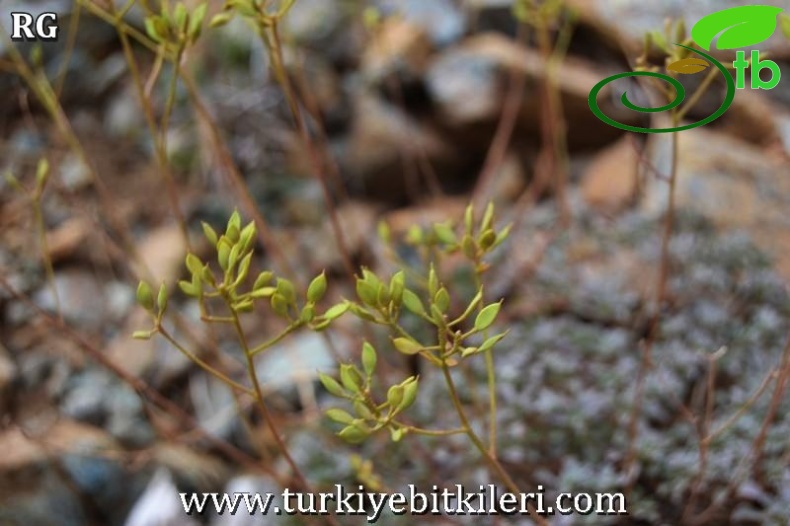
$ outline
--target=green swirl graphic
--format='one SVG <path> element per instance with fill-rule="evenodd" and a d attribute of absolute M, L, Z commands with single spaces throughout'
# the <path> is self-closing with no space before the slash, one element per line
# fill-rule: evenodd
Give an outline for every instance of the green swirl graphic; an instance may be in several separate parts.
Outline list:
<path fill-rule="evenodd" d="M 716 66 L 724 76 L 727 83 L 727 91 L 725 99 L 716 112 L 704 119 L 687 125 L 669 128 L 651 128 L 632 126 L 618 122 L 604 114 L 597 102 L 597 95 L 606 84 L 621 78 L 642 76 L 649 77 L 655 77 L 670 83 L 676 90 L 675 98 L 669 104 L 655 108 L 646 108 L 635 105 L 627 98 L 627 92 L 623 93 L 621 100 L 624 106 L 632 110 L 647 113 L 652 113 L 670 110 L 680 105 L 685 97 L 685 90 L 679 81 L 668 75 L 654 72 L 640 71 L 626 72 L 608 77 L 596 84 L 589 94 L 588 101 L 590 107 L 594 114 L 604 122 L 614 127 L 628 131 L 644 133 L 666 133 L 687 130 L 708 124 L 725 113 L 734 100 L 735 92 L 735 82 L 725 66 L 711 56 L 703 52 L 681 44 L 675 44 L 704 57 Z"/>

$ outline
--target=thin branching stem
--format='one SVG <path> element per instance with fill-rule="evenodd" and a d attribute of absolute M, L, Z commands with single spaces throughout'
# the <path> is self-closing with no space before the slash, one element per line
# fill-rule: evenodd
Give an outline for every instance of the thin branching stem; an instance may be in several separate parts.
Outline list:
<path fill-rule="evenodd" d="M 176 340 L 163 326 L 159 325 L 156 330 L 166 340 L 183 354 L 191 361 L 199 366 L 208 373 L 220 380 L 224 383 L 232 388 L 250 395 L 254 395 L 253 391 L 247 387 L 231 379 L 226 375 L 203 360 L 196 354 L 187 349 Z"/>

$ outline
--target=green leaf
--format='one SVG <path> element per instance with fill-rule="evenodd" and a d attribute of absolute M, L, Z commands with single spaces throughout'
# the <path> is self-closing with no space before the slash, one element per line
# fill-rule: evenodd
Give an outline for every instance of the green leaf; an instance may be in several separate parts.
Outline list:
<path fill-rule="evenodd" d="M 662 32 L 658 31 L 652 31 L 647 34 L 650 42 L 655 45 L 657 49 L 666 53 L 669 54 L 669 47 L 666 38 Z"/>
<path fill-rule="evenodd" d="M 349 425 L 338 433 L 338 436 L 347 442 L 351 444 L 357 444 L 362 442 L 368 437 L 370 433 L 366 430 L 356 425 Z"/>
<path fill-rule="evenodd" d="M 350 306 L 346 301 L 342 303 L 338 304 L 331 307 L 323 314 L 324 318 L 328 320 L 333 320 L 338 318 L 342 315 L 349 310 Z"/>
<path fill-rule="evenodd" d="M 157 22 L 160 18 L 154 14 L 153 16 L 149 17 L 144 20 L 144 23 L 147 35 L 153 40 L 158 43 L 162 42 L 164 40 L 164 36 L 159 33 L 159 28 Z"/>
<path fill-rule="evenodd" d="M 246 251 L 251 245 L 253 240 L 256 233 L 256 228 L 255 223 L 252 221 L 243 228 L 240 234 L 240 238 L 239 243 L 242 252 Z"/>
<path fill-rule="evenodd" d="M 402 298 L 404 306 L 411 312 L 418 315 L 426 315 L 426 311 L 421 301 L 417 295 L 412 291 L 408 289 L 404 289 Z"/>
<path fill-rule="evenodd" d="M 306 304 L 302 309 L 300 315 L 300 321 L 307 323 L 311 322 L 315 317 L 315 307 L 311 304 Z"/>
<path fill-rule="evenodd" d="M 433 264 L 431 264 L 429 272 L 428 286 L 429 292 L 430 297 L 434 297 L 438 291 L 439 285 L 438 277 Z"/>
<path fill-rule="evenodd" d="M 238 233 L 241 228 L 241 218 L 238 210 L 234 210 L 234 211 L 229 218 L 226 228 L 226 233 L 234 229 Z M 229 236 L 233 242 L 239 241 L 237 236 L 235 240 L 230 234 Z"/>
<path fill-rule="evenodd" d="M 376 304 L 380 306 L 384 306 L 388 304 L 390 300 L 389 289 L 383 283 L 379 283 L 378 286 L 376 296 Z"/>
<path fill-rule="evenodd" d="M 393 409 L 397 409 L 400 405 L 403 399 L 404 395 L 404 387 L 401 385 L 394 385 L 389 388 L 387 395 L 387 401 L 389 405 Z"/>
<path fill-rule="evenodd" d="M 509 331 L 505 331 L 505 332 L 495 335 L 491 337 L 484 341 L 482 345 L 478 348 L 477 352 L 485 352 L 492 348 L 507 335 Z"/>
<path fill-rule="evenodd" d="M 446 313 L 449 308 L 450 302 L 450 297 L 448 292 L 446 288 L 442 286 L 436 294 L 434 298 L 434 302 L 437 307 L 441 313 Z"/>
<path fill-rule="evenodd" d="M 191 40 L 193 42 L 199 37 L 202 29 L 202 25 L 207 11 L 207 2 L 204 2 L 197 7 L 191 14 L 188 33 Z"/>
<path fill-rule="evenodd" d="M 244 257 L 239 265 L 235 282 L 236 285 L 240 284 L 247 276 L 249 272 L 251 261 L 253 255 L 252 251 Z"/>
<path fill-rule="evenodd" d="M 406 234 L 405 239 L 406 243 L 413 245 L 418 245 L 422 243 L 424 236 L 423 232 L 419 225 L 411 225 Z"/>
<path fill-rule="evenodd" d="M 483 251 L 487 251 L 494 246 L 497 237 L 495 233 L 492 229 L 486 229 L 480 236 L 478 240 L 478 244 Z"/>
<path fill-rule="evenodd" d="M 682 74 L 694 74 L 703 71 L 711 65 L 703 59 L 692 57 L 682 59 L 678 60 L 667 65 L 667 70 Z"/>
<path fill-rule="evenodd" d="M 403 411 L 411 407 L 416 399 L 418 391 L 418 381 L 416 377 L 411 377 L 402 383 L 404 392 L 403 393 L 403 397 L 398 407 L 398 411 Z"/>
<path fill-rule="evenodd" d="M 149 312 L 153 310 L 154 306 L 154 301 L 152 289 L 150 285 L 144 281 L 140 281 L 138 285 L 136 296 L 137 301 L 139 305 Z"/>
<path fill-rule="evenodd" d="M 465 232 L 466 235 L 472 235 L 473 231 L 474 211 L 473 206 L 471 203 L 466 207 L 464 216 Z"/>
<path fill-rule="evenodd" d="M 168 301 L 167 288 L 163 282 L 160 286 L 157 297 L 157 304 L 158 310 L 160 314 L 164 313 L 167 307 Z"/>
<path fill-rule="evenodd" d="M 238 302 L 233 305 L 234 311 L 239 312 L 245 313 L 252 312 L 254 308 L 253 300 L 248 298 Z"/>
<path fill-rule="evenodd" d="M 185 280 L 180 280 L 178 283 L 179 287 L 184 294 L 191 297 L 196 297 L 199 295 L 197 289 L 193 285 L 193 283 Z"/>
<path fill-rule="evenodd" d="M 465 256 L 470 259 L 474 259 L 476 255 L 477 248 L 473 238 L 469 235 L 465 235 L 462 240 L 461 245 L 462 250 Z"/>
<path fill-rule="evenodd" d="M 238 243 L 240 239 L 240 228 L 234 223 L 228 227 L 226 231 L 225 236 L 230 242 L 230 243 L 234 245 Z"/>
<path fill-rule="evenodd" d="M 438 326 L 443 327 L 445 323 L 444 316 L 444 312 L 440 311 L 436 304 L 430 304 L 430 312 L 433 323 Z"/>
<path fill-rule="evenodd" d="M 318 373 L 319 379 L 325 389 L 331 394 L 338 397 L 344 397 L 346 394 L 346 392 L 336 380 L 330 376 L 324 373 Z"/>
<path fill-rule="evenodd" d="M 205 265 L 202 270 L 201 275 L 200 273 L 199 279 L 205 283 L 209 284 L 213 286 L 216 284 L 215 279 L 208 265 Z"/>
<path fill-rule="evenodd" d="M 378 289 L 369 282 L 361 279 L 358 279 L 356 283 L 356 291 L 358 296 L 363 303 L 369 306 L 376 306 L 377 300 Z"/>
<path fill-rule="evenodd" d="M 363 276 L 363 280 L 371 284 L 374 288 L 378 289 L 378 288 L 382 283 L 378 276 L 367 268 L 362 269 Z"/>
<path fill-rule="evenodd" d="M 492 325 L 496 318 L 501 308 L 501 302 L 497 302 L 489 305 L 482 309 L 478 314 L 475 320 L 474 326 L 477 331 L 483 331 Z"/>
<path fill-rule="evenodd" d="M 316 332 L 320 332 L 325 330 L 330 325 L 332 320 L 329 320 L 322 318 L 318 320 L 315 323 L 311 325 L 311 329 Z"/>
<path fill-rule="evenodd" d="M 282 294 L 275 292 L 271 297 L 270 303 L 273 311 L 280 316 L 283 317 L 287 316 L 288 312 L 288 302 Z"/>
<path fill-rule="evenodd" d="M 494 215 L 494 210 L 495 210 L 493 202 L 489 202 L 484 213 L 484 216 L 480 228 L 480 232 L 485 231 L 491 229 L 493 221 Z"/>
<path fill-rule="evenodd" d="M 132 335 L 133 340 L 134 339 L 143 340 L 149 340 L 152 336 L 152 331 L 144 331 L 140 330 L 138 331 L 134 331 Z"/>
<path fill-rule="evenodd" d="M 367 376 L 370 377 L 374 373 L 377 361 L 377 357 L 375 349 L 370 343 L 364 342 L 363 344 L 362 355 L 361 359 L 364 370 Z"/>
<path fill-rule="evenodd" d="M 296 302 L 296 297 L 295 290 L 293 284 L 289 280 L 282 278 L 277 278 L 276 284 L 277 292 L 281 295 L 290 306 Z"/>
<path fill-rule="evenodd" d="M 217 231 L 212 228 L 209 224 L 204 221 L 201 221 L 200 224 L 203 228 L 203 234 L 208 240 L 208 242 L 217 247 L 217 240 L 219 239 L 217 236 Z"/>
<path fill-rule="evenodd" d="M 353 314 L 363 320 L 368 321 L 375 322 L 376 318 L 372 314 L 362 307 L 358 305 L 353 303 L 349 303 L 349 308 Z"/>
<path fill-rule="evenodd" d="M 778 7 L 763 5 L 752 5 L 735 7 L 718 11 L 704 17 L 695 24 L 691 33 L 693 40 L 705 50 L 710 51 L 714 39 L 719 36 L 716 46 L 719 49 L 731 49 L 756 45 L 770 38 L 777 27 L 777 15 L 784 10 Z"/>
<path fill-rule="evenodd" d="M 327 289 L 327 280 L 324 271 L 320 275 L 313 279 L 311 283 L 309 284 L 306 296 L 308 300 L 315 303 L 322 299 Z"/>
<path fill-rule="evenodd" d="M 185 259 L 185 265 L 191 274 L 202 274 L 203 264 L 201 260 L 195 255 L 191 253 L 188 253 Z"/>
<path fill-rule="evenodd" d="M 228 23 L 233 17 L 235 13 L 233 12 L 223 12 L 216 15 L 211 19 L 210 23 L 210 27 L 213 28 L 220 27 Z"/>
<path fill-rule="evenodd" d="M 393 343 L 397 350 L 402 353 L 408 355 L 413 355 L 419 353 L 423 347 L 418 343 L 414 341 L 404 337 L 398 337 L 393 340 Z"/>
<path fill-rule="evenodd" d="M 330 419 L 338 423 L 345 424 L 350 424 L 354 421 L 354 417 L 344 410 L 337 408 L 331 408 L 326 411 L 326 416 Z"/>
<path fill-rule="evenodd" d="M 353 393 L 359 393 L 361 390 L 363 382 L 362 378 L 358 370 L 352 364 L 342 364 L 340 367 L 340 376 L 343 387 L 347 390 Z"/>
<path fill-rule="evenodd" d="M 434 225 L 434 231 L 438 239 L 443 243 L 447 245 L 452 245 L 457 243 L 456 235 L 453 230 L 451 225 L 447 223 L 442 223 Z"/>
<path fill-rule="evenodd" d="M 391 438 L 393 442 L 399 442 L 403 437 L 405 433 L 404 432 L 404 428 L 399 428 L 389 427 Z"/>
<path fill-rule="evenodd" d="M 233 246 L 230 252 L 228 260 L 228 269 L 224 269 L 226 270 L 234 268 L 237 263 L 239 258 L 241 254 L 241 248 L 242 248 L 240 243 L 236 242 Z"/>
<path fill-rule="evenodd" d="M 467 318 L 477 306 L 483 298 L 483 289 L 481 288 L 470 302 L 466 308 L 466 309 L 459 319 L 459 320 L 463 320 Z"/>
<path fill-rule="evenodd" d="M 477 347 L 469 347 L 467 348 L 463 348 L 461 355 L 462 358 L 465 358 L 471 355 L 476 354 L 480 351 Z"/>
<path fill-rule="evenodd" d="M 256 289 L 251 292 L 251 296 L 256 299 L 263 298 L 271 297 L 276 291 L 276 287 L 264 287 L 266 286 Z"/>
<path fill-rule="evenodd" d="M 231 250 L 230 244 L 226 242 L 220 242 L 218 245 L 218 262 L 220 267 L 223 271 L 227 271 L 229 267 L 229 261 Z"/>
<path fill-rule="evenodd" d="M 405 287 L 405 273 L 401 270 L 394 274 L 391 279 L 389 287 L 389 294 L 392 301 L 399 305 L 401 303 Z"/>
<path fill-rule="evenodd" d="M 675 30 L 675 42 L 679 43 L 684 41 L 687 37 L 687 29 L 685 21 L 681 18 L 677 23 Z"/>
<path fill-rule="evenodd" d="M 188 19 L 188 15 L 186 7 L 183 3 L 179 2 L 176 6 L 174 10 L 174 21 L 176 28 L 180 30 L 185 28 Z"/>
<path fill-rule="evenodd" d="M 253 290 L 257 290 L 261 289 L 271 282 L 274 274 L 270 271 L 264 271 L 259 274 L 255 281 L 253 286 Z"/>
<path fill-rule="evenodd" d="M 498 233 L 495 241 L 492 248 L 495 248 L 505 241 L 509 236 L 512 228 L 512 224 L 509 224 Z"/>
<path fill-rule="evenodd" d="M 356 413 L 359 417 L 367 420 L 371 420 L 375 419 L 375 417 L 368 407 L 367 407 L 363 401 L 358 399 L 353 402 L 353 406 Z"/>

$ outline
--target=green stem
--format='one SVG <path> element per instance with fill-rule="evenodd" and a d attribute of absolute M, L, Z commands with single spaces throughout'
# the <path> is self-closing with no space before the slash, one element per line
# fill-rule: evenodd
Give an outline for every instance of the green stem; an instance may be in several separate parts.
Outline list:
<path fill-rule="evenodd" d="M 166 121 L 163 117 L 163 126 L 160 133 L 157 133 L 157 126 L 152 107 L 145 93 L 145 87 L 135 61 L 129 39 L 119 16 L 115 26 L 122 44 L 123 51 L 140 103 L 146 121 L 154 143 L 156 157 L 163 174 L 170 203 L 188 250 L 192 251 L 186 221 L 180 206 L 178 196 L 178 189 L 167 158 L 167 148 L 166 144 L 167 136 Z M 174 65 L 175 70 L 171 88 L 173 94 L 179 68 L 177 61 Z M 156 57 L 157 62 L 164 60 L 165 51 L 163 47 Z M 165 115 L 169 115 L 172 108 L 172 97 L 168 97 L 168 108 Z M 180 53 L 176 60 L 180 62 Z M 154 71 L 158 71 L 158 67 L 154 66 Z"/>
<path fill-rule="evenodd" d="M 466 429 L 460 428 L 456 429 L 444 430 L 429 430 L 407 425 L 402 426 L 407 429 L 409 433 L 419 434 L 419 435 L 439 437 L 444 436 L 448 436 L 460 434 L 466 434 Z"/>
<path fill-rule="evenodd" d="M 248 350 L 249 353 L 252 357 L 268 349 L 283 340 L 287 336 L 293 332 L 301 326 L 301 322 L 296 321 L 288 327 L 281 333 L 275 337 L 260 344 Z"/>
<path fill-rule="evenodd" d="M 52 290 L 53 296 L 58 317 L 63 320 L 62 308 L 60 299 L 56 284 L 54 268 L 49 252 L 49 248 L 47 240 L 46 229 L 41 202 L 41 195 L 39 194 L 34 196 L 32 202 L 36 225 L 38 231 L 41 254 L 49 284 Z"/>
<path fill-rule="evenodd" d="M 442 370 L 444 378 L 450 392 L 452 402 L 462 424 L 464 431 L 492 469 L 499 477 L 509 490 L 517 494 L 521 492 L 518 486 L 497 460 L 488 450 L 472 428 L 459 399 L 456 388 L 451 376 L 449 368 L 446 363 L 443 363 Z"/>
<path fill-rule="evenodd" d="M 711 84 L 718 72 L 717 68 L 711 68 L 708 74 L 693 95 L 688 101 L 684 107 L 677 112 L 677 122 L 682 121 L 685 116 L 699 101 Z"/>
<path fill-rule="evenodd" d="M 515 494 L 520 494 L 521 492 L 518 486 L 494 456 L 490 453 L 472 428 L 466 416 L 457 394 L 457 392 L 446 362 L 442 364 L 442 371 L 447 385 L 450 392 L 452 401 L 463 427 L 464 431 L 490 467 L 499 477 L 508 489 Z M 536 512 L 534 505 L 529 501 L 527 507 L 530 514 L 539 526 L 548 526 L 548 522 Z"/>
<path fill-rule="evenodd" d="M 200 320 L 205 322 L 222 323 L 233 323 L 233 317 L 221 317 L 217 316 L 203 315 Z"/>
<path fill-rule="evenodd" d="M 496 374 L 492 348 L 483 353 L 486 367 L 487 383 L 489 399 L 489 452 L 495 459 L 497 448 L 497 405 L 496 382 Z M 476 290 L 483 291 L 482 277 L 476 269 L 475 274 L 475 280 Z M 480 311 L 485 307 L 485 298 L 483 294 L 477 310 Z M 481 262 L 479 257 L 474 259 L 475 269 L 479 268 Z M 488 330 L 487 329 L 482 333 L 485 341 L 488 337 Z"/>
<path fill-rule="evenodd" d="M 294 460 L 280 434 L 276 423 L 266 404 L 261 386 L 258 377 L 253 355 L 248 344 L 246 336 L 243 330 L 237 313 L 231 309 L 233 320 L 233 324 L 238 340 L 243 349 L 246 361 L 248 374 L 253 387 L 254 395 L 262 414 L 263 418 L 271 432 L 278 448 L 288 464 L 294 476 L 306 492 L 311 492 L 309 484 Z M 230 307 L 231 299 L 226 296 L 226 301 Z"/>
<path fill-rule="evenodd" d="M 184 347 L 163 327 L 160 324 L 156 329 L 163 337 L 190 360 L 195 363 L 208 373 L 220 380 L 229 386 L 245 393 L 253 396 L 253 392 L 245 386 L 231 379 L 227 376 L 204 361 L 194 353 Z"/>
<path fill-rule="evenodd" d="M 95 16 L 101 19 L 108 24 L 115 26 L 117 22 L 116 17 L 103 9 L 92 1 L 88 0 L 77 0 L 79 4 Z M 140 31 L 124 22 L 123 27 L 125 32 L 143 46 L 147 48 L 154 53 L 158 53 L 158 45 Z"/>
<path fill-rule="evenodd" d="M 497 413 L 496 378 L 492 349 L 490 349 L 484 353 L 489 394 L 489 407 L 490 411 L 489 420 L 489 447 L 491 455 L 496 457 L 497 441 L 497 421 L 496 417 Z"/>

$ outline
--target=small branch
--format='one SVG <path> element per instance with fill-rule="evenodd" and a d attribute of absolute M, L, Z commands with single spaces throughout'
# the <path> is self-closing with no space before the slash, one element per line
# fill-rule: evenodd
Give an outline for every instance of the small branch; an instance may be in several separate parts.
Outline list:
<path fill-rule="evenodd" d="M 204 361 L 198 356 L 184 347 L 165 329 L 161 325 L 155 330 L 191 361 L 195 363 L 208 373 L 220 380 L 229 386 L 235 389 L 250 395 L 254 395 L 253 391 L 239 383 L 231 379 Z"/>

